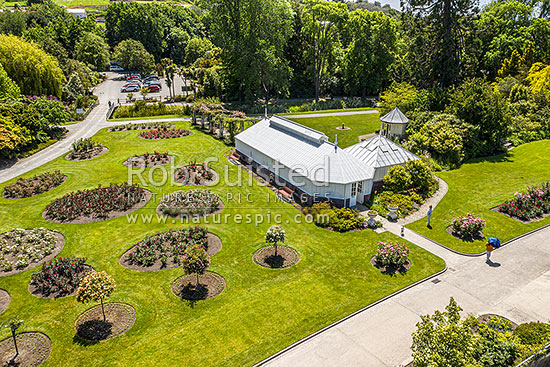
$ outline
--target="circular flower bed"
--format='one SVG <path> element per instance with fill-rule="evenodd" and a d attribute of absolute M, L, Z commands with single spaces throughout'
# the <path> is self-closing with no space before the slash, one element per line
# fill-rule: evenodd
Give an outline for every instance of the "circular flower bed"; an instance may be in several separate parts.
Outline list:
<path fill-rule="evenodd" d="M 174 280 L 171 285 L 171 290 L 173 294 L 180 298 L 193 301 L 209 299 L 221 294 L 225 287 L 225 280 L 220 274 L 208 271 L 199 276 L 199 283 L 197 284 L 196 280 L 197 278 L 195 274 L 184 275 Z"/>
<path fill-rule="evenodd" d="M 135 155 L 127 159 L 124 163 L 125 166 L 132 167 L 148 167 L 165 165 L 169 163 L 173 160 L 173 157 L 169 155 L 165 152 L 160 153 L 155 151 L 154 153 L 146 153 L 142 155 Z"/>
<path fill-rule="evenodd" d="M 76 332 L 78 337 L 85 340 L 97 342 L 114 338 L 128 331 L 134 324 L 136 317 L 136 312 L 134 308 L 128 304 L 118 303 L 106 303 L 104 306 L 106 319 L 104 322 L 101 305 L 94 306 L 80 315 L 75 324 Z"/>
<path fill-rule="evenodd" d="M 176 217 L 195 217 L 211 215 L 220 212 L 223 208 L 223 203 L 218 195 L 208 190 L 202 190 L 196 189 L 185 192 L 178 191 L 163 198 L 157 209 L 158 212 L 165 215 Z"/>
<path fill-rule="evenodd" d="M 469 213 L 465 216 L 459 217 L 454 218 L 451 226 L 447 227 L 447 231 L 454 236 L 467 241 L 471 241 L 480 239 L 484 238 L 484 234 L 482 232 L 486 225 L 486 222 L 482 218 L 478 217 L 471 213 Z"/>
<path fill-rule="evenodd" d="M 98 186 L 98 188 L 73 192 L 55 200 L 46 207 L 43 213 L 43 217 L 47 220 L 54 222 L 64 222 L 79 223 L 100 221 L 121 216 L 138 209 L 142 207 L 147 203 L 151 196 L 150 192 L 135 185 L 124 184 L 112 184 L 107 187 Z"/>
<path fill-rule="evenodd" d="M 0 276 L 6 276 L 22 272 L 37 266 L 43 261 L 48 261 L 54 257 L 62 250 L 64 243 L 64 237 L 60 233 L 43 228 L 25 229 L 18 228 L 12 231 L 0 234 Z"/>
<path fill-rule="evenodd" d="M 196 244 L 202 246 L 207 252 L 209 256 L 212 256 L 221 250 L 222 243 L 218 236 L 208 232 L 205 228 L 198 226 L 159 233 L 151 236 L 147 236 L 144 240 L 137 243 L 129 250 L 122 255 L 119 262 L 122 266 L 135 270 L 149 270 L 153 271 L 158 270 L 174 268 L 180 266 L 180 259 L 184 250 L 188 247 Z"/>
<path fill-rule="evenodd" d="M 5 290 L 4 289 L 0 289 L 0 314 L 4 312 L 8 307 L 10 303 L 11 298 L 9 293 Z"/>
<path fill-rule="evenodd" d="M 5 187 L 3 193 L 3 197 L 11 199 L 31 197 L 48 191 L 62 184 L 67 177 L 58 170 L 51 172 L 46 172 L 42 174 L 34 176 L 28 179 L 22 178 L 17 179 L 16 183 Z"/>
<path fill-rule="evenodd" d="M 143 131 L 139 134 L 139 138 L 150 139 L 166 139 L 183 137 L 188 136 L 192 134 L 190 130 L 184 129 L 156 129 Z"/>
<path fill-rule="evenodd" d="M 16 334 L 17 345 L 19 354 L 15 360 L 13 365 L 16 366 L 36 367 L 44 363 L 49 357 L 51 350 L 51 341 L 45 334 L 38 332 L 25 332 Z M 15 355 L 15 349 L 11 335 L 10 337 L 0 341 L 0 362 L 2 366 L 9 366 L 9 363 Z"/>
<path fill-rule="evenodd" d="M 85 264 L 85 258 L 56 258 L 44 263 L 40 271 L 33 273 L 29 286 L 30 293 L 38 297 L 47 298 L 56 298 L 74 295 L 84 275 L 93 269 L 90 266 Z"/>
<path fill-rule="evenodd" d="M 174 127 L 175 125 L 171 123 L 161 122 L 151 122 L 149 123 L 130 123 L 122 125 L 113 126 L 108 130 L 109 132 L 118 131 L 128 131 L 138 130 L 161 129 L 169 129 Z"/>
<path fill-rule="evenodd" d="M 497 206 L 496 210 L 511 217 L 522 221 L 527 222 L 541 218 L 550 213 L 550 182 L 548 182 L 539 187 L 530 187 L 526 193 L 515 193 L 513 199 L 505 202 Z"/>
<path fill-rule="evenodd" d="M 105 153 L 109 150 L 99 143 L 95 142 L 90 138 L 83 138 L 76 141 L 72 144 L 72 150 L 65 158 L 72 161 L 78 161 L 92 159 Z"/>
<path fill-rule="evenodd" d="M 376 254 L 371 259 L 371 264 L 379 269 L 384 273 L 388 273 L 403 272 L 409 270 L 410 266 L 409 253 L 408 247 L 402 243 L 384 242 L 380 241 L 378 245 Z"/>
<path fill-rule="evenodd" d="M 212 184 L 217 181 L 217 173 L 211 168 L 203 164 L 201 165 L 194 163 L 177 169 L 175 170 L 174 176 L 174 180 L 179 183 L 187 185 L 208 185 Z"/>
<path fill-rule="evenodd" d="M 300 261 L 300 257 L 297 251 L 290 247 L 282 245 L 278 245 L 276 251 L 274 246 L 266 246 L 261 248 L 254 252 L 253 257 L 253 261 L 258 265 L 269 268 L 277 268 L 281 269 L 290 267 L 296 264 Z"/>

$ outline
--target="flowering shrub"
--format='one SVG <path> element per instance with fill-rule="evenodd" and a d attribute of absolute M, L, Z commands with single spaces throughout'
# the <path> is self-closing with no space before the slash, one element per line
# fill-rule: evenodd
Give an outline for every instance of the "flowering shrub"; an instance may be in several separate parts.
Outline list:
<path fill-rule="evenodd" d="M 461 237 L 473 237 L 483 230 L 486 226 L 486 222 L 482 218 L 478 217 L 471 213 L 469 213 L 465 216 L 459 217 L 454 218 L 452 222 L 452 228 L 455 234 Z"/>
<path fill-rule="evenodd" d="M 375 258 L 376 263 L 382 266 L 400 266 L 406 264 L 408 260 L 409 256 L 409 251 L 408 247 L 404 244 L 400 243 L 384 242 L 379 242 Z"/>
<path fill-rule="evenodd" d="M 103 315 L 103 321 L 106 320 L 104 309 L 103 301 L 113 293 L 116 287 L 116 283 L 114 279 L 104 271 L 100 272 L 92 271 L 83 278 L 78 288 L 76 298 L 77 302 L 86 303 L 90 301 L 100 301 Z"/>
<path fill-rule="evenodd" d="M 121 212 L 128 210 L 134 205 L 140 202 L 145 196 L 145 190 L 135 185 L 124 184 L 112 184 L 107 187 L 100 187 L 93 189 L 73 192 L 55 200 L 46 207 L 45 212 L 45 218 L 60 221 L 68 221 L 76 219 L 80 217 L 97 218 L 106 218 L 110 212 L 116 211 Z"/>
<path fill-rule="evenodd" d="M 207 215 L 213 213 L 219 209 L 221 205 L 221 201 L 218 195 L 208 190 L 202 190 L 197 189 L 184 192 L 178 191 L 163 198 L 159 206 L 161 212 L 167 215 L 173 216 L 182 215 L 186 216 L 201 215 Z"/>
<path fill-rule="evenodd" d="M 56 244 L 56 237 L 53 231 L 48 230 L 44 228 L 36 228 L 31 230 L 17 229 L 0 235 L 0 270 L 7 272 L 12 271 L 14 267 L 17 269 L 23 269 L 32 263 L 38 263 L 45 257 L 51 254 L 55 248 Z"/>
<path fill-rule="evenodd" d="M 85 258 L 63 258 L 59 257 L 51 260 L 43 264 L 42 269 L 38 272 L 32 274 L 31 283 L 42 295 L 47 296 L 54 294 L 60 296 L 70 294 L 76 290 L 79 284 L 81 279 L 85 274 L 88 269 L 85 265 Z"/>
<path fill-rule="evenodd" d="M 175 171 L 175 179 L 179 182 L 186 184 L 190 184 L 199 185 L 204 184 L 212 180 L 214 176 L 211 169 L 204 165 L 200 165 L 193 162 L 186 166 L 179 168 Z"/>
<path fill-rule="evenodd" d="M 168 260 L 171 258 L 173 263 L 179 264 L 181 256 L 186 248 L 192 245 L 201 245 L 206 251 L 208 248 L 207 230 L 201 226 L 190 227 L 190 228 L 174 230 L 172 229 L 166 232 L 156 234 L 151 236 L 147 236 L 143 241 L 136 243 L 133 250 L 129 253 L 128 258 L 131 263 L 143 266 L 152 266 L 157 260 L 161 261 L 163 266 L 166 266 Z"/>
<path fill-rule="evenodd" d="M 182 137 L 191 135 L 190 131 L 186 129 L 156 129 L 152 130 L 147 130 L 140 133 L 139 137 L 147 139 L 165 139 Z"/>
<path fill-rule="evenodd" d="M 209 256 L 202 246 L 195 245 L 187 248 L 183 252 L 181 260 L 182 266 L 186 274 L 196 274 L 196 285 L 199 286 L 199 275 L 204 274 L 206 270 L 210 264 L 210 258 Z"/>
<path fill-rule="evenodd" d="M 550 181 L 538 187 L 530 187 L 526 193 L 515 193 L 514 198 L 501 204 L 497 207 L 498 211 L 504 213 L 522 220 L 530 220 L 544 215 L 550 213 Z"/>
<path fill-rule="evenodd" d="M 160 129 L 166 129 L 173 128 L 175 124 L 164 122 L 150 122 L 148 123 L 130 123 L 122 125 L 114 126 L 109 129 L 109 131 L 118 131 L 137 130 Z"/>
<path fill-rule="evenodd" d="M 87 159 L 91 158 L 100 152 L 104 148 L 101 144 L 94 141 L 90 138 L 82 138 L 72 143 L 72 149 L 68 156 L 69 159 L 77 160 Z"/>
<path fill-rule="evenodd" d="M 139 166 L 143 166 L 147 167 L 156 165 L 161 164 L 165 164 L 169 162 L 170 158 L 167 152 L 161 152 L 154 151 L 154 153 L 150 153 L 146 152 L 145 154 L 141 155 L 135 155 L 127 160 L 127 164 L 134 167 Z"/>
<path fill-rule="evenodd" d="M 33 176 L 33 177 L 27 179 L 23 178 L 19 178 L 16 183 L 5 187 L 4 192 L 4 197 L 9 198 L 24 198 L 40 194 L 60 185 L 64 181 L 66 176 L 58 170 L 51 172 L 46 172 L 42 174 Z"/>

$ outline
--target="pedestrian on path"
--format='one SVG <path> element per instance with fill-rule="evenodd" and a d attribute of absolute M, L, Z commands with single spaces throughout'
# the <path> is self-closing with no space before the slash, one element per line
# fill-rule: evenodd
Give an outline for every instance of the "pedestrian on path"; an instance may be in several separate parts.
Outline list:
<path fill-rule="evenodd" d="M 486 262 L 488 263 L 490 262 L 490 258 L 491 254 L 494 249 L 493 245 L 489 242 L 487 242 L 486 245 Z"/>
<path fill-rule="evenodd" d="M 428 220 L 427 227 L 431 229 L 431 218 L 433 210 L 432 205 L 430 205 L 428 210 L 427 215 Z"/>

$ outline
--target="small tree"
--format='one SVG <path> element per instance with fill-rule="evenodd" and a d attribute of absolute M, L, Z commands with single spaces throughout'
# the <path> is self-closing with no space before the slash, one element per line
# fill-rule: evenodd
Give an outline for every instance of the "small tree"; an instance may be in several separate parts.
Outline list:
<path fill-rule="evenodd" d="M 285 232 L 283 228 L 279 225 L 274 225 L 270 227 L 266 233 L 265 238 L 266 243 L 273 245 L 275 249 L 275 256 L 277 256 L 277 243 L 279 242 L 283 242 L 284 244 L 285 236 Z"/>
<path fill-rule="evenodd" d="M 16 330 L 22 325 L 23 321 L 23 320 L 18 319 L 14 318 L 12 318 L 5 320 L 0 326 L 1 327 L 9 327 L 12 334 L 12 336 L 16 353 L 12 360 L 13 361 L 16 359 L 19 354 L 18 349 L 16 337 Z"/>
<path fill-rule="evenodd" d="M 196 274 L 196 286 L 200 285 L 199 284 L 199 276 L 205 273 L 210 264 L 210 257 L 202 246 L 198 245 L 194 245 L 186 248 L 182 255 L 181 263 L 184 270 L 186 274 Z"/>
<path fill-rule="evenodd" d="M 97 272 L 93 271 L 83 278 L 77 291 L 76 298 L 78 302 L 85 303 L 92 301 L 100 301 L 103 315 L 103 320 L 106 321 L 103 301 L 111 295 L 116 287 L 115 279 L 105 272 Z"/>
<path fill-rule="evenodd" d="M 140 90 L 140 94 L 141 94 L 144 101 L 147 99 L 147 96 L 149 92 L 149 89 L 146 87 L 142 87 Z"/>

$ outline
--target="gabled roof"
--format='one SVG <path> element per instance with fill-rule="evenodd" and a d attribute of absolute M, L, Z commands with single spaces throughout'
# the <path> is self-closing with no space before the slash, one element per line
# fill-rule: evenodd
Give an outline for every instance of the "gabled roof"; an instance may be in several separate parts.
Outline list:
<path fill-rule="evenodd" d="M 234 137 L 238 149 L 239 143 L 243 143 L 258 151 L 312 181 L 344 184 L 372 179 L 374 175 L 374 169 L 328 141 L 328 137 L 323 133 L 278 116 L 273 116 L 269 118 L 265 118 Z"/>
<path fill-rule="evenodd" d="M 402 113 L 398 107 L 396 107 L 388 113 L 379 119 L 383 122 L 386 123 L 400 124 L 404 124 L 408 123 L 409 119 Z"/>
<path fill-rule="evenodd" d="M 417 156 L 390 140 L 380 135 L 361 142 L 345 149 L 346 152 L 352 155 L 366 164 L 374 168 L 386 167 L 405 163 L 410 160 L 415 160 L 419 159 Z"/>

